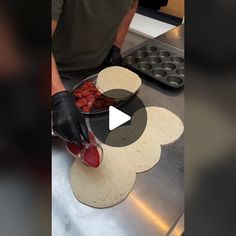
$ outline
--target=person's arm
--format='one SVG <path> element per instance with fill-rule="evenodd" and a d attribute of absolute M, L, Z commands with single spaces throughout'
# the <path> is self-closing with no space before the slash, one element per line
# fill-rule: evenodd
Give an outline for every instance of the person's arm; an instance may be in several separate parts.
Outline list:
<path fill-rule="evenodd" d="M 64 140 L 68 142 L 74 143 L 78 145 L 82 143 L 81 136 L 82 136 L 84 140 L 88 142 L 89 138 L 88 137 L 88 129 L 86 125 L 85 119 L 84 117 L 74 104 L 74 99 L 73 95 L 66 90 L 61 80 L 54 57 L 52 52 L 51 60 L 52 64 L 51 84 L 52 82 L 52 108 L 53 128 L 54 132 Z M 56 21 L 52 20 L 52 36 L 56 29 L 57 25 Z"/>
<path fill-rule="evenodd" d="M 133 2 L 130 9 L 123 19 L 119 26 L 118 30 L 116 34 L 115 41 L 114 45 L 121 49 L 126 35 L 128 31 L 129 27 L 130 24 L 133 18 L 138 6 L 138 0 L 133 0 Z"/>
<path fill-rule="evenodd" d="M 52 89 L 51 94 L 52 96 L 57 93 L 63 91 L 65 91 L 65 88 L 63 84 L 59 75 L 56 63 L 52 52 L 51 59 L 51 64 L 52 68 L 51 73 L 51 87 Z M 52 38 L 55 31 L 57 26 L 57 22 L 53 20 L 52 21 L 51 26 L 52 36 Z"/>
<path fill-rule="evenodd" d="M 107 56 L 104 60 L 102 66 L 105 67 L 114 66 L 118 66 L 122 65 L 121 49 L 126 35 L 128 31 L 129 27 L 130 24 L 137 9 L 138 4 L 138 0 L 133 0 L 131 7 L 128 12 L 123 19 L 120 24 L 117 31 L 115 38 L 114 44 L 111 48 Z"/>

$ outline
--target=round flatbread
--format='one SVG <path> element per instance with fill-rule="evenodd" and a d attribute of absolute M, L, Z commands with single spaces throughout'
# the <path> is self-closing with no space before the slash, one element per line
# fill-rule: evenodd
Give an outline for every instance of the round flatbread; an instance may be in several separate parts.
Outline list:
<path fill-rule="evenodd" d="M 182 134 L 184 130 L 184 126 L 180 118 L 173 113 L 166 109 L 165 108 L 157 107 L 151 106 L 153 107 L 146 107 L 147 117 L 147 122 L 146 127 L 144 133 L 148 136 L 155 136 L 159 143 L 163 145 L 168 144 L 177 140 Z M 135 115 L 137 115 L 140 110 L 134 114 L 132 118 L 132 122 L 136 122 L 135 119 Z"/>
<path fill-rule="evenodd" d="M 122 147 L 118 148 L 113 148 L 109 147 L 107 151 L 111 153 L 110 154 L 118 152 L 122 158 L 132 163 L 135 167 L 137 173 L 143 172 L 148 170 L 152 168 L 160 160 L 161 152 L 161 144 L 167 144 L 172 142 L 176 140 L 180 137 L 183 132 L 184 128 L 182 121 L 173 113 L 163 108 L 157 107 L 146 107 L 147 117 L 147 122 L 146 127 L 143 133 L 139 139 L 135 142 L 127 146 Z M 140 122 L 140 119 L 136 119 L 138 112 L 142 112 L 140 108 L 132 117 L 132 121 L 131 125 L 127 126 L 123 126 L 119 127 L 109 134 L 107 137 L 106 143 L 117 143 L 122 142 L 121 137 L 130 138 L 135 134 L 135 129 L 132 127 L 137 127 L 137 122 Z"/>
<path fill-rule="evenodd" d="M 102 70 L 98 75 L 96 85 L 99 91 L 103 93 L 112 90 L 123 90 L 128 91 L 133 94 L 137 92 L 141 85 L 141 80 L 137 74 L 125 68 L 117 66 L 113 66 Z M 120 98 L 119 95 L 120 94 L 115 93 L 113 97 L 116 98 Z M 124 96 L 124 94 L 121 94 L 120 96 Z"/>
<path fill-rule="evenodd" d="M 95 168 L 88 167 L 83 164 L 78 160 L 75 161 L 71 168 L 70 173 L 70 180 L 73 192 L 76 198 L 81 202 L 87 205 L 98 208 L 103 208 L 110 207 L 124 200 L 132 189 L 135 182 L 136 174 L 134 166 L 130 163 L 119 157 L 118 153 L 110 155 L 110 153 L 106 151 L 106 148 L 104 148 L 104 154 L 103 161 L 99 167 L 95 169 Z"/>
<path fill-rule="evenodd" d="M 161 152 L 161 147 L 157 139 L 153 135 L 147 134 L 144 133 L 137 141 L 127 146 L 116 148 L 108 146 L 104 147 L 106 148 L 106 152 L 110 155 L 118 155 L 123 158 L 126 162 L 133 163 L 131 164 L 135 167 L 136 173 L 140 173 L 146 171 L 150 169 L 160 160 Z M 127 133 L 129 128 L 128 126 L 125 126 L 120 128 L 124 129 L 122 130 L 127 129 Z M 115 138 L 109 135 L 108 134 L 108 139 L 111 138 Z"/>

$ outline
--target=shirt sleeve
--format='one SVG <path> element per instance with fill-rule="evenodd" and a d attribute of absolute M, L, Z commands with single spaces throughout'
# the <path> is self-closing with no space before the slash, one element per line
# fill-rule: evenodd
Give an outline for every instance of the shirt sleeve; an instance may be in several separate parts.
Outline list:
<path fill-rule="evenodd" d="M 62 12 L 62 8 L 63 6 L 64 0 L 52 0 L 52 20 L 58 21 L 61 13 Z"/>

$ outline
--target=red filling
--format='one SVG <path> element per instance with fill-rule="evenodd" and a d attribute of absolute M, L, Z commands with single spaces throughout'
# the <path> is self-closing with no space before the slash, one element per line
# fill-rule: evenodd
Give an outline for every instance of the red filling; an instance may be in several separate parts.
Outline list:
<path fill-rule="evenodd" d="M 82 161 L 89 166 L 96 168 L 99 166 L 100 162 L 100 156 L 98 150 L 96 146 L 91 145 L 87 150 L 86 148 L 84 155 L 83 154 L 83 159 Z M 84 148 L 83 144 L 77 145 L 73 143 L 67 143 L 67 146 L 70 152 L 77 156 L 81 153 Z M 89 133 L 89 139 L 90 143 L 95 143 L 95 139 L 94 135 L 90 132 Z"/>
<path fill-rule="evenodd" d="M 76 155 L 80 154 L 83 148 L 84 148 L 82 144 L 81 145 L 77 145 L 73 143 L 67 143 L 67 148 L 68 146 L 69 151 L 75 155 Z"/>
<path fill-rule="evenodd" d="M 82 144 L 78 145 L 77 145 L 73 143 L 69 143 L 68 141 L 67 146 L 71 153 L 75 154 L 73 155 L 78 155 L 80 152 L 81 154 L 81 152 L 84 147 Z M 90 143 L 95 143 L 96 141 L 94 136 L 90 131 L 89 134 L 89 139 Z"/>
<path fill-rule="evenodd" d="M 89 81 L 85 82 L 79 87 L 75 89 L 73 93 L 76 98 L 75 105 L 79 108 L 84 112 L 89 112 L 94 109 L 107 109 L 110 105 L 114 105 L 115 104 L 115 100 L 112 98 L 107 97 L 101 94 L 100 90 L 99 92 L 98 90 L 93 82 Z"/>
<path fill-rule="evenodd" d="M 99 166 L 100 162 L 100 156 L 98 150 L 96 146 L 91 146 L 87 149 L 86 150 L 84 154 L 83 160 L 85 163 L 86 164 L 95 168 L 97 168 Z"/>

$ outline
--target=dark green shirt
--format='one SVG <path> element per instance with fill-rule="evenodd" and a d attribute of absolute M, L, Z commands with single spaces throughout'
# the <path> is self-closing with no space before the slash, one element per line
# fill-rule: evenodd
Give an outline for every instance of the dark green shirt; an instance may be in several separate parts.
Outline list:
<path fill-rule="evenodd" d="M 58 25 L 53 37 L 53 52 L 58 68 L 59 72 L 65 72 L 87 70 L 93 69 L 100 66 L 114 42 L 115 35 L 119 25 L 131 6 L 132 0 L 52 0 L 52 19 L 58 21 Z"/>

